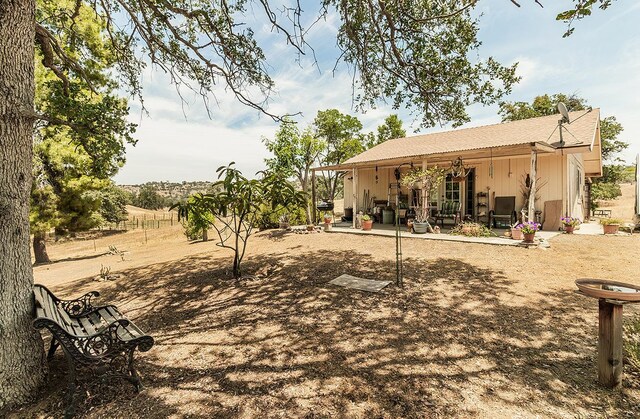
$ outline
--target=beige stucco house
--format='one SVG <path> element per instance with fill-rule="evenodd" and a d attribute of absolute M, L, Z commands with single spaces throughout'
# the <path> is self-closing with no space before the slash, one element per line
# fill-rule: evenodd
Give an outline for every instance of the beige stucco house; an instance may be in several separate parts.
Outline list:
<path fill-rule="evenodd" d="M 469 174 L 461 181 L 456 181 L 449 176 L 429 203 L 435 211 L 445 201 L 460 201 L 461 211 L 466 218 L 481 220 L 493 208 L 496 197 L 515 197 L 517 211 L 525 210 L 526 197 L 522 191 L 523 184 L 534 172 L 538 187 L 535 208 L 546 230 L 558 228 L 560 215 L 588 218 L 590 179 L 602 176 L 602 166 L 599 109 L 569 113 L 569 122 L 559 123 L 560 115 L 555 115 L 470 128 L 460 129 L 389 140 L 358 155 L 339 165 L 315 168 L 317 172 L 330 170 L 344 172 L 344 208 L 353 208 L 354 212 L 371 210 L 372 203 L 386 201 L 393 206 L 397 196 L 408 206 L 416 205 L 417 192 L 403 187 L 398 189 L 394 173 L 397 167 L 403 174 L 413 166 L 437 166 L 447 168 L 460 157 Z"/>

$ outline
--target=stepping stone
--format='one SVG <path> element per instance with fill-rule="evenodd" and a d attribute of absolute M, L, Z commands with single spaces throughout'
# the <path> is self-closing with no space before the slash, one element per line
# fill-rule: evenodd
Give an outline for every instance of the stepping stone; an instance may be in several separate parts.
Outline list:
<path fill-rule="evenodd" d="M 366 279 L 352 276 L 350 275 L 344 274 L 328 282 L 331 284 L 341 286 L 347 288 L 360 290 L 370 292 L 378 292 L 391 283 L 391 281 L 383 281 Z"/>

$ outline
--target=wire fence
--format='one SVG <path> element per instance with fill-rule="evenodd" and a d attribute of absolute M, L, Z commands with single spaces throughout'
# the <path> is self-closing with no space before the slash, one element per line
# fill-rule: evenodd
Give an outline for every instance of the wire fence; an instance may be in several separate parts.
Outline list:
<path fill-rule="evenodd" d="M 154 215 L 151 217 L 144 216 L 140 217 L 133 216 L 127 220 L 117 223 L 110 223 L 103 225 L 101 229 L 114 230 L 120 230 L 124 231 L 140 229 L 157 229 L 171 227 L 178 223 L 177 218 L 174 214 L 163 214 L 162 217 Z"/>

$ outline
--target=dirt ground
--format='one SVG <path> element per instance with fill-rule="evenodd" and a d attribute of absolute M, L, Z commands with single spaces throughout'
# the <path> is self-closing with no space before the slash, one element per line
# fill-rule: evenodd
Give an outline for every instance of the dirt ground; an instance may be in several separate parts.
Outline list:
<path fill-rule="evenodd" d="M 551 249 L 526 249 L 476 244 L 404 239 L 405 275 L 404 288 L 393 285 L 376 294 L 340 288 L 326 283 L 342 273 L 375 279 L 395 280 L 394 239 L 329 233 L 300 235 L 270 230 L 251 237 L 244 270 L 254 278 L 231 280 L 231 253 L 210 243 L 188 243 L 178 227 L 148 231 L 146 243 L 141 230 L 88 240 L 51 244 L 48 252 L 55 263 L 34 267 L 36 282 L 45 284 L 61 296 L 74 297 L 95 288 L 101 292 L 101 302 L 113 302 L 156 341 L 151 351 L 136 356 L 146 389 L 137 395 L 125 380 L 113 385 L 85 379 L 78 408 L 81 418 L 331 417 L 489 417 L 640 417 L 640 375 L 626 366 L 623 390 L 611 391 L 598 386 L 596 365 L 597 301 L 575 294 L 574 280 L 583 277 L 607 278 L 639 284 L 640 235 L 610 237 L 561 235 L 551 240 Z M 62 417 L 66 367 L 59 351 L 50 365 L 50 379 L 35 403 L 11 413 L 10 417 Z M 117 279 L 101 282 L 95 280 L 102 266 L 109 266 Z M 106 253 L 110 245 L 127 252 L 123 257 Z M 624 310 L 627 319 L 640 310 L 628 305 Z"/>

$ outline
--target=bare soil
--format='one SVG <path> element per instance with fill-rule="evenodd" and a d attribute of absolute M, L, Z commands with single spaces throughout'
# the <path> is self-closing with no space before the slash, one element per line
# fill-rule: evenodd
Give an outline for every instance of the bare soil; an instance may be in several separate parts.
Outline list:
<path fill-rule="evenodd" d="M 81 418 L 273 417 L 483 417 L 640 417 L 640 376 L 626 365 L 623 390 L 611 391 L 598 386 L 596 369 L 597 301 L 575 294 L 575 278 L 585 277 L 609 278 L 638 284 L 640 235 L 611 237 L 564 235 L 552 239 L 549 250 L 409 239 L 403 241 L 405 275 L 403 288 L 393 285 L 376 294 L 340 288 L 326 283 L 343 273 L 374 279 L 395 280 L 394 238 L 327 233 L 302 235 L 267 230 L 251 238 L 244 271 L 253 278 L 231 280 L 231 253 L 210 243 L 188 243 L 178 227 L 148 231 L 146 244 L 141 230 L 97 238 L 90 240 L 51 244 L 48 251 L 55 263 L 34 267 L 36 282 L 43 283 L 63 297 L 77 296 L 95 288 L 101 292 L 101 302 L 113 302 L 143 329 L 156 338 L 152 351 L 137 354 L 137 364 L 147 389 L 137 395 L 125 380 L 108 383 L 85 379 L 78 409 Z M 10 413 L 10 417 L 62 417 L 66 376 L 64 358 L 59 351 L 50 365 L 50 378 L 35 403 Z M 101 266 L 110 266 L 116 280 L 100 282 L 95 280 Z M 105 253 L 110 245 L 129 252 L 123 257 Z M 639 311 L 633 306 L 625 307 L 626 319 Z"/>

